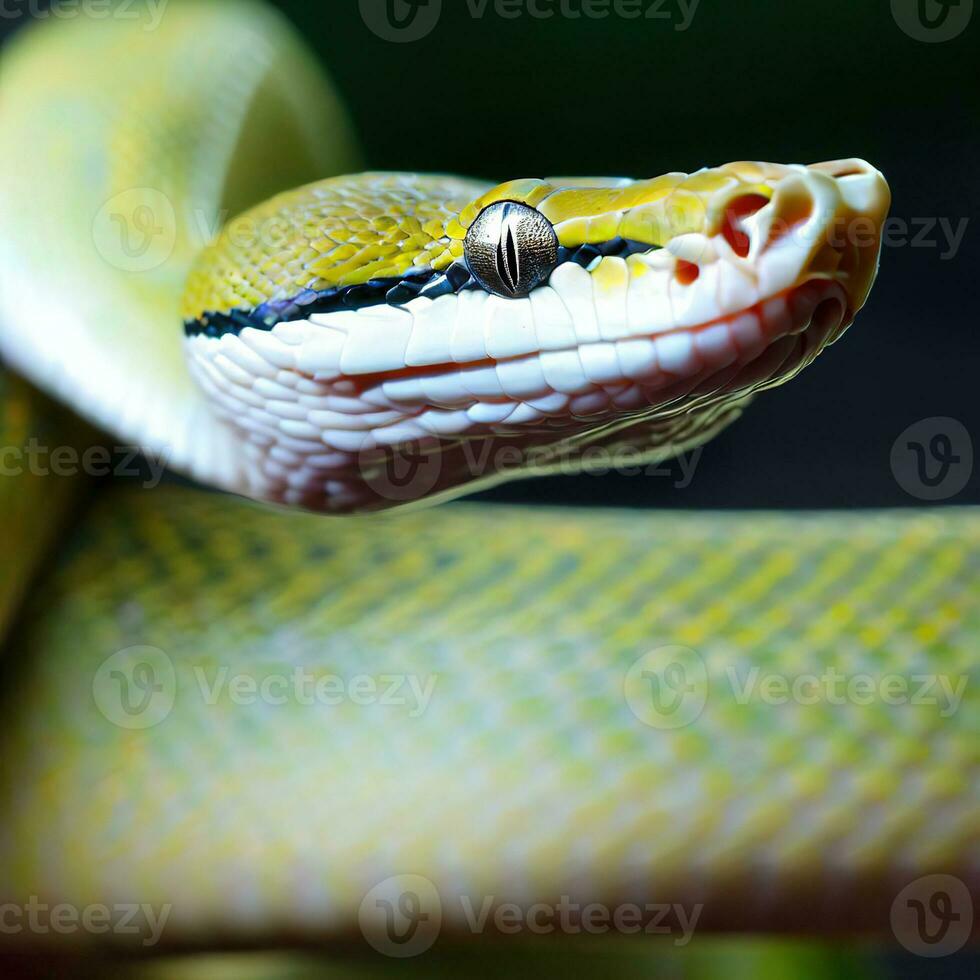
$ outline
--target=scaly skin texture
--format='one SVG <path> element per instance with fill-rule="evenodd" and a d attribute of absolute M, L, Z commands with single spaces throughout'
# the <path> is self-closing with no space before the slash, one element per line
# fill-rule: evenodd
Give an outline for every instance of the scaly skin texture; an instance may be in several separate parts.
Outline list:
<path fill-rule="evenodd" d="M 883 177 L 863 161 L 845 160 L 805 168 L 746 162 L 648 180 L 571 178 L 560 181 L 512 180 L 490 189 L 457 178 L 395 173 L 334 177 L 275 197 L 234 220 L 195 263 L 183 301 L 192 371 L 222 419 L 241 438 L 249 495 L 340 513 L 452 495 L 515 476 L 606 467 L 627 453 L 651 463 L 703 442 L 736 417 L 755 392 L 789 380 L 845 329 L 867 297 L 877 265 L 880 229 L 890 199 Z M 481 210 L 503 200 L 533 207 L 551 223 L 561 255 L 547 280 L 520 298 L 495 296 L 469 278 L 465 239 Z M 400 467 L 418 475 L 393 490 L 390 472 Z"/>
<path fill-rule="evenodd" d="M 444 937 L 468 934 L 461 900 L 536 901 L 705 903 L 696 936 L 720 928 L 887 931 L 891 902 L 903 886 L 923 873 L 948 872 L 977 888 L 978 690 L 973 645 L 980 628 L 980 518 L 972 511 L 918 514 L 647 514 L 448 505 L 438 511 L 341 522 L 277 513 L 186 489 L 123 489 L 104 494 L 37 589 L 13 641 L 1 732 L 0 896 L 86 903 L 134 900 L 173 905 L 163 943 L 261 943 L 358 936 L 358 909 L 367 891 L 392 874 L 422 874 L 442 895 Z M 970 678 L 955 711 L 936 704 L 766 702 L 760 685 L 738 703 L 753 670 L 789 679 L 834 670 L 844 676 Z M 669 644 L 684 644 L 702 658 L 706 698 L 658 716 L 637 660 L 653 670 L 678 652 L 648 653 Z M 111 669 L 127 671 L 150 657 L 162 688 L 143 713 L 125 714 Z M 297 667 L 334 687 L 296 689 L 291 679 Z M 402 680 L 387 704 L 379 701 L 391 678 L 414 678 L 427 703 Z M 374 679 L 376 698 L 348 686 L 357 676 Z"/>
<path fill-rule="evenodd" d="M 788 380 L 838 337 L 864 303 L 874 274 L 889 196 L 883 177 L 863 160 L 844 160 L 807 167 L 745 162 L 640 180 L 620 178 L 515 179 L 493 186 L 453 177 L 349 172 L 355 158 L 340 104 L 284 25 L 260 5 L 171 3 L 153 32 L 126 17 L 65 20 L 28 33 L 3 55 L 5 100 L 0 110 L 0 219 L 6 232 L 0 242 L 0 352 L 12 366 L 101 425 L 199 480 L 265 500 L 339 513 L 379 509 L 458 494 L 520 475 L 607 468 L 624 454 L 652 463 L 706 440 L 735 418 L 756 392 Z M 464 238 L 483 208 L 504 200 L 535 208 L 553 227 L 561 252 L 549 274 L 526 295 L 507 299 L 452 277 L 468 276 Z M 391 293 L 320 312 L 306 296 L 379 282 L 404 289 L 429 273 L 444 273 L 453 288 L 438 296 Z M 211 321 L 219 315 L 250 316 L 269 303 L 299 310 L 215 334 Z M 268 198 L 269 191 L 338 170 L 346 173 Z M 183 316 L 190 321 L 184 364 L 178 322 L 184 284 Z M 219 234 L 227 215 L 263 199 Z M 419 480 L 391 480 L 399 469 L 423 474 Z M 117 78 L 134 79 L 120 94 Z"/>
<path fill-rule="evenodd" d="M 161 941 L 176 946 L 357 938 L 359 905 L 370 888 L 393 874 L 423 874 L 441 894 L 446 937 L 467 933 L 460 900 L 630 902 L 704 903 L 697 928 L 887 930 L 892 899 L 916 875 L 951 872 L 977 895 L 977 678 L 956 704 L 781 704 L 735 698 L 753 667 L 791 680 L 802 672 L 943 677 L 956 688 L 971 671 L 980 622 L 980 517 L 976 514 L 661 515 L 472 507 L 332 523 L 184 488 L 108 490 L 66 536 L 48 526 L 74 485 L 4 478 L 3 542 L 18 564 L 3 579 L 4 616 L 28 596 L 5 647 L 7 669 L 0 737 L 0 902 L 147 903 L 172 906 Z M 209 227 L 286 185 L 352 168 L 342 114 L 284 25 L 259 7 L 170 2 L 158 33 L 136 36 L 124 20 L 46 23 L 3 56 L 0 338 L 5 358 L 87 415 L 211 482 L 313 507 L 343 498 L 344 486 L 294 484 L 304 419 L 274 416 L 278 443 L 254 440 L 256 458 L 242 457 L 235 432 L 216 417 L 183 369 L 178 296 L 199 244 L 186 213 Z M 443 263 L 485 202 L 515 198 L 551 209 L 565 245 L 608 235 L 622 209 L 657 208 L 666 187 L 680 206 L 629 229 L 661 246 L 648 271 L 706 302 L 711 275 L 739 268 L 721 249 L 729 193 L 761 197 L 787 218 L 824 192 L 833 199 L 832 217 L 883 215 L 881 196 L 861 197 L 847 163 L 806 170 L 749 164 L 616 186 L 579 181 L 572 196 L 537 181 L 452 191 L 403 242 Z M 877 256 L 877 222 L 868 242 L 834 248 L 819 234 L 789 271 L 799 312 L 725 378 L 687 371 L 642 405 L 625 389 L 609 429 L 582 428 L 570 402 L 560 418 L 617 456 L 619 434 L 645 457 L 701 440 L 736 415 L 750 393 L 793 374 L 838 333 L 865 299 Z M 343 399 L 359 390 L 318 391 L 363 376 L 365 360 L 330 376 L 335 348 L 301 326 L 270 331 L 262 383 L 228 364 L 205 350 L 191 362 L 273 406 L 294 397 Z M 385 269 L 373 235 L 352 267 L 301 251 L 264 282 L 253 259 L 229 277 L 193 279 L 185 312 L 267 298 L 276 290 Z M 679 728 L 658 727 L 645 672 L 672 666 L 670 644 L 686 644 L 703 663 L 706 705 Z M 398 674 L 400 704 L 364 703 L 364 691 L 336 702 L 335 681 L 312 706 L 305 693 L 249 701 L 249 682 L 291 676 L 297 667 L 327 679 L 366 676 L 385 690 Z M 175 209 L 172 252 L 150 270 L 119 245 L 118 224 L 155 200 L 161 191 Z M 4 391 L 4 445 L 19 445 L 47 411 Z M 605 298 L 624 296 L 623 259 L 572 274 Z M 321 363 L 305 375 L 274 361 L 296 336 Z M 75 945 L 79 933 L 3 934 L 2 944 Z M 345 504 L 399 503 L 403 485 L 394 482 Z M 408 499 L 460 485 L 450 468 Z M 60 544 L 42 575 L 31 577 L 45 541 Z M 141 945 L 144 936 L 86 934 L 86 940 Z M 407 684 L 436 680 L 424 710 Z M 266 207 L 291 206 L 316 194 L 307 188 Z M 220 269 L 226 238 L 200 260 Z M 376 193 L 407 178 L 392 175 L 369 184 Z"/>

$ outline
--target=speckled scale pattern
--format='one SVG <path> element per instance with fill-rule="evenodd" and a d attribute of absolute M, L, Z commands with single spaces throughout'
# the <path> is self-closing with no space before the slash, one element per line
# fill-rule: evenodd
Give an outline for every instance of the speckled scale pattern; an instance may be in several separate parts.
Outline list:
<path fill-rule="evenodd" d="M 280 195 L 231 221 L 215 244 L 207 249 L 196 262 L 185 291 L 182 313 L 189 320 L 210 312 L 225 313 L 235 309 L 249 310 L 272 299 L 289 299 L 306 289 L 315 291 L 403 275 L 413 267 L 442 269 L 462 254 L 461 243 L 450 241 L 445 228 L 466 204 L 486 187 L 478 182 L 433 175 L 367 173 L 327 179 Z"/>
<path fill-rule="evenodd" d="M 339 522 L 271 511 L 188 490 L 119 488 L 99 500 L 40 584 L 6 653 L 13 663 L 0 732 L 0 893 L 80 903 L 122 900 L 172 903 L 167 942 L 265 942 L 286 931 L 294 940 L 358 934 L 357 909 L 368 889 L 391 874 L 428 876 L 442 896 L 445 931 L 465 931 L 457 897 L 540 900 L 705 902 L 701 926 L 887 928 L 890 898 L 914 876 L 942 870 L 978 886 L 978 690 L 974 651 L 980 628 L 980 514 L 974 510 L 844 514 L 662 514 L 449 505 L 439 511 Z M 962 702 L 948 718 L 934 705 L 737 703 L 728 677 L 755 669 L 790 677 L 833 668 L 845 674 L 969 677 Z M 297 667 L 341 677 L 408 674 L 437 680 L 425 711 L 378 704 L 234 704 L 226 691 L 209 705 L 199 678 L 282 675 Z M 135 643 L 158 647 L 173 665 L 177 686 L 172 710 L 152 729 L 126 730 L 106 720 L 93 699 L 93 678 L 106 657 Z M 632 711 L 623 684 L 636 659 L 664 644 L 683 644 L 702 658 L 708 683 L 704 709 L 681 728 L 658 730 Z"/>

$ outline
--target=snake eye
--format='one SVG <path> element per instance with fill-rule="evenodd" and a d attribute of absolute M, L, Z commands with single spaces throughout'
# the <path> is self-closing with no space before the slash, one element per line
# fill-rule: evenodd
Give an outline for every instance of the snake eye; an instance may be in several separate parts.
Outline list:
<path fill-rule="evenodd" d="M 501 201 L 490 205 L 480 213 L 469 229 L 464 244 L 466 261 L 472 275 L 488 291 L 507 298 L 524 297 L 549 276 L 557 264 L 558 240 L 552 224 L 538 210 L 517 202 Z"/>

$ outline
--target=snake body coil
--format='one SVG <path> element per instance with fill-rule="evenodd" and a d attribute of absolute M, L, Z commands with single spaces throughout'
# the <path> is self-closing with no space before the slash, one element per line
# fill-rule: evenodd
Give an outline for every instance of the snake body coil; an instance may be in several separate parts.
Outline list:
<path fill-rule="evenodd" d="M 52 526 L 42 541 L 59 545 L 41 578 L 28 577 L 45 548 L 25 548 L 15 587 L 0 582 L 4 614 L 27 597 L 6 652 L 20 666 L 1 730 L 0 895 L 88 904 L 126 896 L 172 908 L 164 941 L 246 943 L 348 936 L 365 924 L 364 901 L 403 873 L 421 876 L 438 895 L 444 932 L 471 932 L 465 910 L 492 900 L 702 905 L 699 928 L 886 928 L 892 899 L 916 874 L 951 872 L 975 889 L 976 684 L 943 716 L 940 705 L 766 702 L 753 676 L 966 674 L 979 623 L 980 533 L 975 515 L 651 515 L 465 506 L 354 523 L 260 510 L 242 501 L 175 486 L 151 494 L 125 485 L 107 492 L 64 540 Z M 0 105 L 0 350 L 9 365 L 105 429 L 201 481 L 257 498 L 340 514 L 438 498 L 516 475 L 659 459 L 710 438 L 762 390 L 791 378 L 848 327 L 872 288 L 889 191 L 879 172 L 859 159 L 796 167 L 747 162 L 647 179 L 513 179 L 495 186 L 459 178 L 356 171 L 348 124 L 335 96 L 283 22 L 258 5 L 173 2 L 152 34 L 120 19 L 64 21 L 28 31 L 3 56 L 4 101 Z M 292 677 L 297 666 L 314 678 L 403 678 L 402 702 L 277 700 L 243 704 L 224 680 Z M 69 509 L 49 480 L 21 486 L 14 536 Z M 41 403 L 7 379 L 5 429 L 22 435 Z M 143 682 L 152 715 L 110 699 L 113 677 Z"/>

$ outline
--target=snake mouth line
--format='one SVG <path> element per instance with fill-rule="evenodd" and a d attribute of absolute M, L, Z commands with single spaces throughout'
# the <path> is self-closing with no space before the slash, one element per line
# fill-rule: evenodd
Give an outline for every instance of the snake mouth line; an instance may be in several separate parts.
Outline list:
<path fill-rule="evenodd" d="M 442 454 L 476 439 L 503 440 L 520 449 L 558 445 L 570 436 L 576 445 L 606 442 L 631 426 L 644 425 L 658 445 L 674 447 L 735 418 L 746 396 L 791 378 L 842 332 L 850 316 L 846 291 L 837 280 L 812 277 L 747 308 L 664 333 L 535 352 L 509 358 L 479 358 L 356 375 L 332 369 L 302 371 L 303 344 L 314 343 L 325 328 L 308 321 L 283 325 L 286 334 L 248 329 L 238 336 L 192 338 L 194 374 L 215 403 L 220 417 L 243 433 L 263 475 L 254 478 L 273 481 L 291 502 L 317 498 L 329 483 L 332 510 L 341 506 L 363 484 L 362 463 L 414 444 L 439 445 Z M 474 478 L 465 459 L 441 472 L 447 487 L 469 483 Z"/>
<path fill-rule="evenodd" d="M 551 385 L 555 393 L 574 396 L 583 394 L 582 388 L 627 388 L 638 385 L 648 392 L 678 384 L 695 375 L 717 372 L 733 365 L 744 367 L 780 338 L 804 332 L 814 323 L 836 318 L 838 334 L 851 319 L 845 292 L 839 283 L 829 279 L 811 279 L 778 292 L 750 306 L 690 326 L 503 357 L 490 356 L 462 361 L 444 361 L 386 371 L 338 374 L 331 378 L 304 373 L 309 381 L 323 381 L 360 394 L 380 388 L 394 402 L 419 402 L 417 383 L 430 378 L 457 375 L 467 379 L 488 371 L 498 373 L 544 359 L 554 375 L 558 361 L 602 351 L 602 357 L 592 357 L 581 378 L 554 379 Z M 530 391 L 497 393 L 489 389 L 470 392 L 484 403 L 505 402 L 535 394 Z"/>
<path fill-rule="evenodd" d="M 363 479 L 359 466 L 377 452 L 383 456 L 409 444 L 434 441 L 447 451 L 476 439 L 516 439 L 518 447 L 545 447 L 571 434 L 578 445 L 605 440 L 635 424 L 653 425 L 658 444 L 673 445 L 737 415 L 739 402 L 755 391 L 783 382 L 803 368 L 846 327 L 849 305 L 842 285 L 831 279 L 809 279 L 741 311 L 659 335 L 583 344 L 573 349 L 546 351 L 505 359 L 485 358 L 356 375 L 333 371 L 308 374 L 297 369 L 298 335 L 313 337 L 323 329 L 314 323 L 289 324 L 292 343 L 283 342 L 276 333 L 247 330 L 237 337 L 195 338 L 195 372 L 225 420 L 243 432 L 262 462 L 263 478 L 282 484 L 282 493 L 297 500 L 318 494 L 328 482 L 339 506 Z M 253 386 L 243 371 L 274 349 L 278 361 Z M 444 469 L 447 486 L 473 479 L 465 460 Z M 337 487 L 350 483 L 342 495 Z"/>
<path fill-rule="evenodd" d="M 494 395 L 491 384 L 484 393 L 465 379 L 485 379 L 488 372 L 506 382 L 508 365 L 523 371 L 536 357 L 428 366 L 430 371 L 444 366 L 444 374 L 420 375 L 415 367 L 393 374 L 337 378 L 327 384 L 361 407 L 344 421 L 336 413 L 310 414 L 329 449 L 309 458 L 307 480 L 289 482 L 285 471 L 274 470 L 288 484 L 283 492 L 297 497 L 316 492 L 317 480 L 327 480 L 336 491 L 335 506 L 342 509 L 352 504 L 367 509 L 391 506 L 384 493 L 371 504 L 372 490 L 392 458 L 405 460 L 438 459 L 438 477 L 430 489 L 436 495 L 456 492 L 454 488 L 495 481 L 495 450 L 517 452 L 521 459 L 534 460 L 564 460 L 579 447 L 592 446 L 604 462 L 617 457 L 622 440 L 644 444 L 636 429 L 656 438 L 660 453 L 671 455 L 686 443 L 699 441 L 737 417 L 746 395 L 792 376 L 840 333 L 847 321 L 846 295 L 839 283 L 815 278 L 725 318 L 672 332 L 693 338 L 723 331 L 731 348 L 726 356 L 714 338 L 712 353 L 703 357 L 697 370 L 660 379 L 640 370 L 630 379 L 619 370 L 616 382 L 590 384 L 589 390 L 562 391 L 552 386 L 545 395 Z M 487 450 L 467 449 L 475 440 Z"/>

